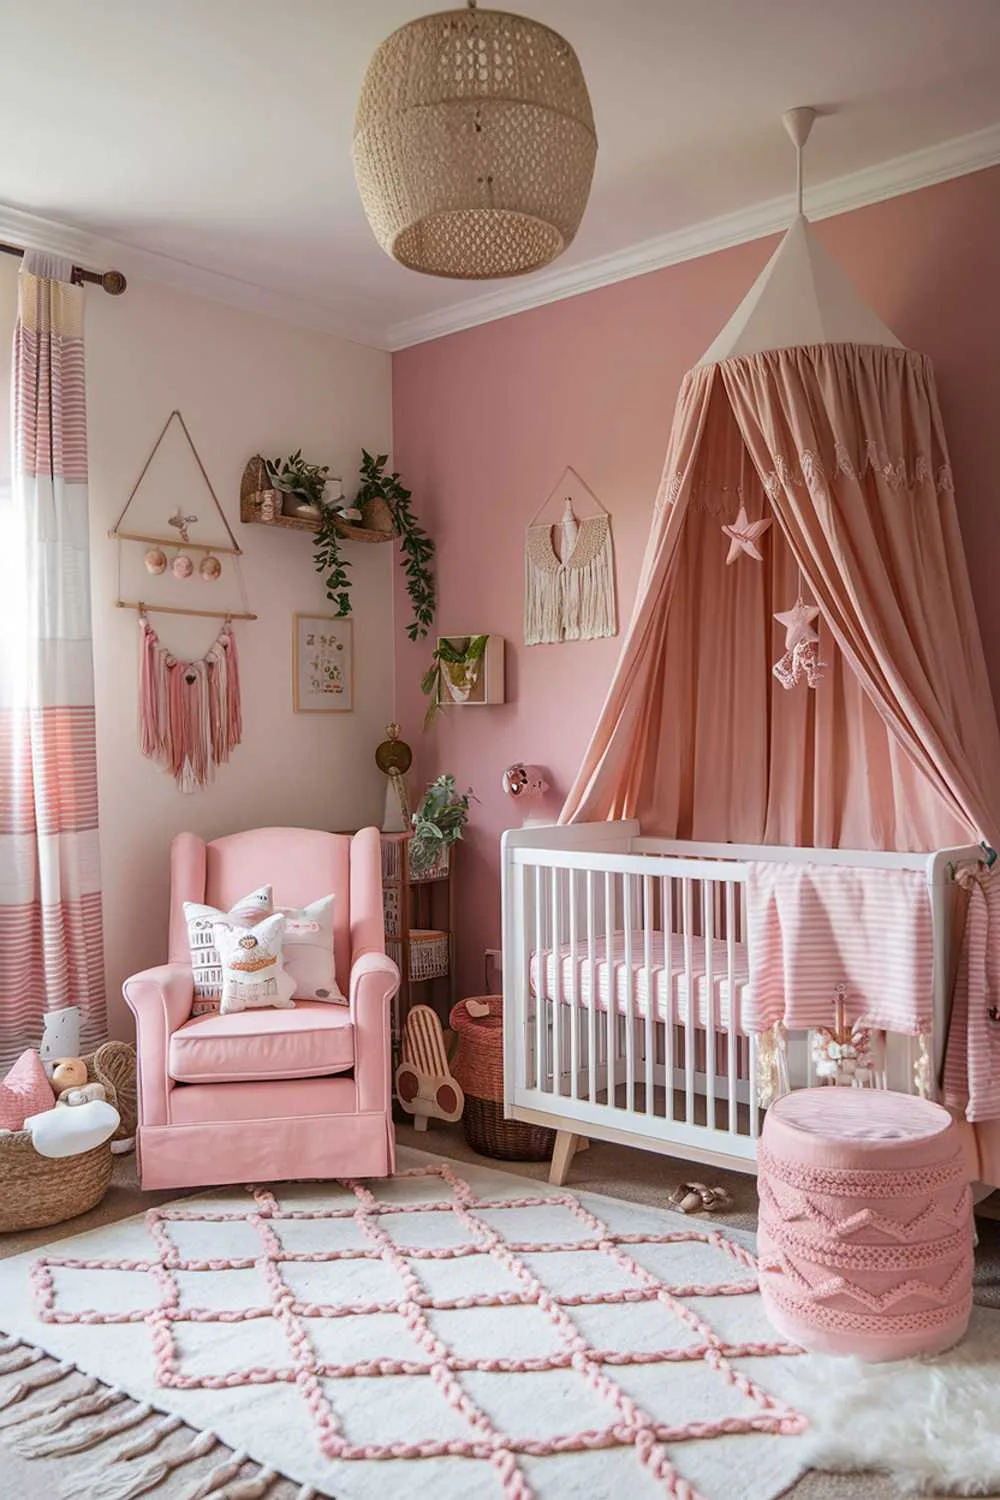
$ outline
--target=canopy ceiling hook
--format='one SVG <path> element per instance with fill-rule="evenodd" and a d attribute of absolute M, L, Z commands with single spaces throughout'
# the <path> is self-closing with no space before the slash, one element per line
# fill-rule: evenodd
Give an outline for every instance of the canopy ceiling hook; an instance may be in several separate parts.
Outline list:
<path fill-rule="evenodd" d="M 799 216 L 803 213 L 803 152 L 818 112 L 813 107 L 801 106 L 787 110 L 782 117 L 782 122 L 796 149 L 796 211 Z"/>

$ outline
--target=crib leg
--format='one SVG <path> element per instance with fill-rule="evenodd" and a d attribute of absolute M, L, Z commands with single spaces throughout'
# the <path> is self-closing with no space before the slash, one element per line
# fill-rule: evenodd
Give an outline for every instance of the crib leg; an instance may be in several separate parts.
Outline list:
<path fill-rule="evenodd" d="M 428 1116 L 416 1115 L 413 1119 L 413 1125 L 415 1130 L 420 1131 L 428 1131 Z"/>
<path fill-rule="evenodd" d="M 561 1186 L 565 1184 L 575 1152 L 588 1148 L 590 1141 L 569 1131 L 559 1130 L 557 1134 L 550 1167 L 549 1184 Z"/>

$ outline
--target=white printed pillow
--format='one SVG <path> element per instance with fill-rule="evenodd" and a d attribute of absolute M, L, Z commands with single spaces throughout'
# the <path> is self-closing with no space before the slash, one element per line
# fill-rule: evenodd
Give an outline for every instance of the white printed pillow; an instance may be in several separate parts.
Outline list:
<path fill-rule="evenodd" d="M 249 929 L 235 928 L 225 921 L 216 923 L 213 930 L 222 965 L 221 1013 L 226 1014 L 259 1008 L 294 1008 L 293 994 L 295 982 L 282 965 L 282 942 L 286 919 L 278 912 Z"/>
<path fill-rule="evenodd" d="M 284 936 L 284 968 L 295 980 L 294 998 L 343 1004 L 347 1003 L 338 986 L 334 970 L 334 917 L 335 895 L 330 895 L 301 908 L 277 907 L 287 918 Z"/>
<path fill-rule="evenodd" d="M 194 980 L 193 1016 L 219 1010 L 222 985 L 222 970 L 220 957 L 213 934 L 214 924 L 221 922 L 240 928 L 248 928 L 272 911 L 273 888 L 266 884 L 237 901 L 228 913 L 202 903 L 183 902 Z"/>

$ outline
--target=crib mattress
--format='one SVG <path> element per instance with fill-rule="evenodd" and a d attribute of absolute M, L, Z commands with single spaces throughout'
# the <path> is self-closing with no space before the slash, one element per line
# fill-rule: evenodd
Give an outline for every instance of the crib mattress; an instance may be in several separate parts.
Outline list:
<path fill-rule="evenodd" d="M 631 992 L 633 1013 L 645 1018 L 652 998 L 654 1020 L 687 1023 L 689 1011 L 685 938 L 680 934 L 654 934 L 650 943 L 648 968 L 642 930 L 632 934 L 631 967 L 626 962 L 626 935 L 622 930 L 613 934 L 610 964 L 605 936 L 595 943 L 593 963 L 585 940 L 577 943 L 575 961 L 569 944 L 560 947 L 558 958 L 551 948 L 536 951 L 530 959 L 530 980 L 533 994 L 555 1001 L 558 975 L 559 1000 L 588 1009 L 596 986 L 596 1010 L 606 1013 L 612 992 L 617 1013 L 626 1015 Z M 733 984 L 729 979 L 728 943 L 717 938 L 711 945 L 715 1028 L 742 1031 L 742 1011 L 749 987 L 748 949 L 744 943 L 733 944 Z M 708 1024 L 709 983 L 706 968 L 706 941 L 700 937 L 690 938 L 690 965 L 695 997 L 696 1025 L 703 1028 Z"/>

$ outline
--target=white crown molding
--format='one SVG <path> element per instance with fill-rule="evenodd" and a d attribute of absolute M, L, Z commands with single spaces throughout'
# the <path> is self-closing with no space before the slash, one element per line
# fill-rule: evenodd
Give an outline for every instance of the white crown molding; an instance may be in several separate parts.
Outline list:
<path fill-rule="evenodd" d="M 662 268 L 779 232 L 787 227 L 794 212 L 794 198 L 788 194 L 638 244 L 579 265 L 538 274 L 462 304 L 395 324 L 384 332 L 385 347 L 395 351 Z M 805 208 L 811 220 L 826 218 L 1000 164 L 1000 128 L 999 124 L 825 182 L 805 192 Z"/>
<path fill-rule="evenodd" d="M 460 304 L 388 326 L 361 320 L 339 307 L 288 294 L 0 204 L 0 239 L 25 247 L 48 250 L 99 270 L 118 269 L 126 275 L 159 283 L 224 304 L 384 350 L 395 351 L 781 231 L 789 224 L 795 206 L 790 194 L 691 226 L 584 263 L 535 275 Z M 1000 164 L 1000 123 L 989 128 L 825 182 L 806 192 L 806 208 L 812 220 L 825 218 Z"/>
<path fill-rule="evenodd" d="M 221 303 L 370 346 L 385 349 L 385 328 L 362 323 L 339 309 L 265 287 L 168 256 L 93 234 L 84 230 L 32 214 L 0 203 L 0 239 L 27 248 L 46 250 L 96 270 L 118 269 L 128 276 L 155 282 Z"/>

